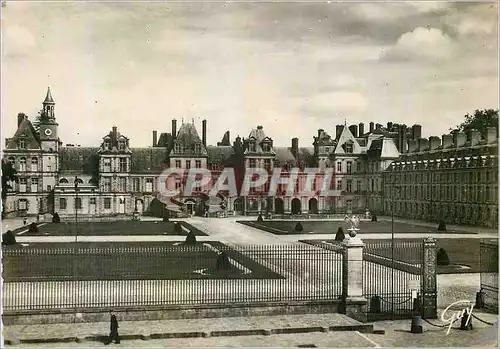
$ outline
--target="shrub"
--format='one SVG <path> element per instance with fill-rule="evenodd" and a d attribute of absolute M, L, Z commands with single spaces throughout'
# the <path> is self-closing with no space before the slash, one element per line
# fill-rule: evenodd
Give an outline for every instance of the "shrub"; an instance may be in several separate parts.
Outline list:
<path fill-rule="evenodd" d="M 442 248 L 440 248 L 437 253 L 437 265 L 443 266 L 451 264 L 450 263 L 450 262 L 447 252 Z"/>
<path fill-rule="evenodd" d="M 231 265 L 228 257 L 226 253 L 224 252 L 220 252 L 218 255 L 216 263 L 216 270 L 219 271 L 228 271 L 231 269 Z"/>
<path fill-rule="evenodd" d="M 60 223 L 60 217 L 57 212 L 55 213 L 54 214 L 52 218 L 52 223 Z"/>
<path fill-rule="evenodd" d="M 261 214 L 259 213 L 257 220 L 257 222 L 263 222 L 263 219 Z"/>
<path fill-rule="evenodd" d="M 442 220 L 441 220 L 438 225 L 438 226 L 437 230 L 440 231 L 446 231 L 446 225 L 444 221 Z"/>
<path fill-rule="evenodd" d="M 182 233 L 183 230 L 181 225 L 180 222 L 176 222 L 174 226 L 174 232 L 179 233 L 179 234 Z"/>
<path fill-rule="evenodd" d="M 301 223 L 302 222 L 298 222 L 295 227 L 295 231 L 297 232 L 301 232 L 303 231 L 303 227 Z"/>
<path fill-rule="evenodd" d="M 38 227 L 36 223 L 34 222 L 32 222 L 29 227 L 28 232 L 31 233 L 37 233 L 38 231 Z"/>
<path fill-rule="evenodd" d="M 344 241 L 345 237 L 345 235 L 344 231 L 342 227 L 339 227 L 336 234 L 335 239 L 335 241 Z"/>
<path fill-rule="evenodd" d="M 16 244 L 16 240 L 15 236 L 11 230 L 8 230 L 6 233 L 2 234 L 2 245 L 14 245 Z"/>
<path fill-rule="evenodd" d="M 373 222 L 377 222 L 377 216 L 376 215 L 372 215 L 371 220 Z"/>
<path fill-rule="evenodd" d="M 190 245 L 195 245 L 197 242 L 195 234 L 191 231 L 189 231 L 187 235 L 185 240 L 185 244 Z"/>

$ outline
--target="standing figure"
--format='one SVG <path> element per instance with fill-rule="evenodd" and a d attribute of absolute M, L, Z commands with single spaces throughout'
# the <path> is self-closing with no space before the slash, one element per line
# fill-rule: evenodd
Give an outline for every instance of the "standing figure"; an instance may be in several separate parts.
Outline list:
<path fill-rule="evenodd" d="M 27 223 L 27 217 L 24 217 L 23 220 L 23 225 L 26 225 Z"/>
<path fill-rule="evenodd" d="M 115 341 L 116 345 L 120 343 L 120 339 L 118 331 L 119 325 L 118 327 L 118 322 L 116 316 L 113 311 L 114 310 L 110 310 L 110 316 L 111 314 L 110 321 L 110 334 L 108 340 L 106 344 L 110 344 L 111 342 Z"/>

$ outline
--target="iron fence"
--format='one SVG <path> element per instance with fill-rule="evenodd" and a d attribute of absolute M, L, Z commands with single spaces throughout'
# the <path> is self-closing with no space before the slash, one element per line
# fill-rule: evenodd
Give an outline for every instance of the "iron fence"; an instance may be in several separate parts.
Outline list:
<path fill-rule="evenodd" d="M 421 241 L 404 241 L 398 240 L 394 241 L 394 251 L 391 241 L 367 241 L 363 253 L 363 293 L 368 302 L 366 308 L 367 317 L 369 321 L 392 319 L 403 319 L 410 318 L 414 307 L 413 303 L 420 289 L 422 271 L 423 245 Z"/>
<path fill-rule="evenodd" d="M 190 246 L 183 244 L 154 244 L 147 246 L 120 246 L 102 247 L 76 243 L 68 247 L 5 247 L 3 253 L 4 264 L 3 305 L 4 311 L 115 307 L 239 303 L 275 301 L 328 300 L 339 298 L 342 292 L 342 254 L 306 245 L 228 246 L 214 241 Z"/>
<path fill-rule="evenodd" d="M 498 311 L 498 241 L 491 239 L 484 239 L 480 241 L 480 284 L 482 295 L 483 295 L 484 309 L 497 313 Z"/>

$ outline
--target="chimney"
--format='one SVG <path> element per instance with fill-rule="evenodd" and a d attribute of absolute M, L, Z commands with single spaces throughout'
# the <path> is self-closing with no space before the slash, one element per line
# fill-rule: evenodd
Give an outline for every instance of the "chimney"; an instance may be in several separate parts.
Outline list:
<path fill-rule="evenodd" d="M 156 147 L 157 145 L 157 132 L 155 129 L 153 132 L 153 147 Z"/>
<path fill-rule="evenodd" d="M 117 139 L 117 127 L 115 126 L 113 126 L 112 129 L 113 140 L 116 141 Z"/>
<path fill-rule="evenodd" d="M 378 123 L 376 125 L 376 129 L 378 129 L 382 127 L 382 124 Z"/>
<path fill-rule="evenodd" d="M 292 154 L 296 157 L 297 157 L 298 151 L 298 143 L 299 139 L 297 138 L 292 138 Z"/>
<path fill-rule="evenodd" d="M 202 120 L 202 142 L 205 147 L 206 147 L 207 144 L 206 143 L 207 124 L 207 120 Z"/>
<path fill-rule="evenodd" d="M 419 140 L 421 138 L 421 134 L 422 126 L 417 124 L 414 124 L 412 127 L 412 138 L 415 140 Z"/>
<path fill-rule="evenodd" d="M 233 142 L 233 146 L 235 149 L 236 153 L 239 153 L 242 149 L 242 141 L 240 136 L 238 135 L 235 139 L 234 144 Z"/>
<path fill-rule="evenodd" d="M 364 125 L 363 123 L 359 123 L 358 127 L 359 137 L 362 137 L 364 134 Z"/>
<path fill-rule="evenodd" d="M 176 129 L 177 124 L 176 119 L 173 119 L 172 122 L 172 138 L 175 140 L 177 136 L 177 127 Z"/>
<path fill-rule="evenodd" d="M 429 137 L 430 150 L 434 150 L 438 149 L 441 144 L 441 141 L 439 137 L 435 136 L 430 136 L 432 137 Z"/>
<path fill-rule="evenodd" d="M 408 140 L 408 152 L 415 152 L 417 149 L 417 141 L 412 139 L 410 140 Z"/>
<path fill-rule="evenodd" d="M 351 133 L 352 133 L 355 138 L 359 137 L 358 136 L 357 129 L 357 125 L 352 125 L 348 127 L 350 128 L 349 129 Z"/>
<path fill-rule="evenodd" d="M 407 151 L 406 147 L 407 143 L 407 126 L 404 124 L 397 126 L 398 136 L 398 145 L 399 145 L 398 149 L 400 153 L 406 153 Z"/>
<path fill-rule="evenodd" d="M 375 123 L 371 122 L 369 124 L 369 131 L 370 133 L 374 131 L 374 124 Z"/>
<path fill-rule="evenodd" d="M 494 127 L 488 127 L 487 130 L 486 136 L 486 140 L 488 144 L 495 142 L 497 139 L 497 129 Z"/>
<path fill-rule="evenodd" d="M 318 140 L 321 136 L 321 134 L 325 131 L 322 129 L 318 129 Z"/>
<path fill-rule="evenodd" d="M 421 152 L 428 150 L 429 142 L 429 140 L 424 138 L 420 138 L 418 141 L 418 151 Z"/>
<path fill-rule="evenodd" d="M 454 146 L 457 148 L 463 147 L 465 145 L 466 141 L 466 136 L 464 133 L 460 132 L 456 132 L 453 137 L 454 139 Z"/>
<path fill-rule="evenodd" d="M 481 136 L 479 131 L 477 130 L 470 130 L 468 133 L 468 138 L 470 142 L 470 145 L 473 146 L 477 145 L 481 140 Z"/>
<path fill-rule="evenodd" d="M 342 133 L 343 129 L 343 125 L 336 125 L 336 137 L 334 138 L 338 139 Z"/>
<path fill-rule="evenodd" d="M 18 127 L 19 127 L 22 121 L 26 118 L 28 117 L 23 113 L 18 113 L 17 118 L 17 123 Z"/>
<path fill-rule="evenodd" d="M 442 148 L 445 149 L 450 148 L 453 144 L 453 136 L 450 134 L 444 134 L 446 135 L 442 135 Z"/>
<path fill-rule="evenodd" d="M 392 131 L 393 126 L 393 122 L 388 122 L 387 125 L 387 129 L 388 131 Z"/>
<path fill-rule="evenodd" d="M 262 130 L 263 128 L 263 126 L 259 125 L 258 127 L 257 125 L 257 130 Z"/>

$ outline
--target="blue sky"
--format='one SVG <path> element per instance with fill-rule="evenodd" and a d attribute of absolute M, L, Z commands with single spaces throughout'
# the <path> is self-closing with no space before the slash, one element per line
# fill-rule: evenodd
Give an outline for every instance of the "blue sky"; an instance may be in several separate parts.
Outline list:
<path fill-rule="evenodd" d="M 56 115 L 60 125 L 59 132 L 62 142 L 96 146 L 113 125 L 130 138 L 133 146 L 151 145 L 151 131 L 169 132 L 172 118 L 195 123 L 200 131 L 202 119 L 208 119 L 208 142 L 215 145 L 229 129 L 233 140 L 236 135 L 247 136 L 253 126 L 262 125 L 267 134 L 279 145 L 289 145 L 293 136 L 299 137 L 301 146 L 309 146 L 319 127 L 333 135 L 338 123 L 398 122 L 423 124 L 423 136 L 446 134 L 448 128 L 461 122 L 465 113 L 484 108 L 498 108 L 498 9 L 496 3 L 478 3 L 474 4 L 431 2 L 382 3 L 378 2 L 342 3 L 262 3 L 222 2 L 146 3 L 20 2 L 8 1 L 2 12 L 2 137 L 9 137 L 15 132 L 17 112 L 25 112 L 33 119 L 50 85 L 56 104 Z"/>

